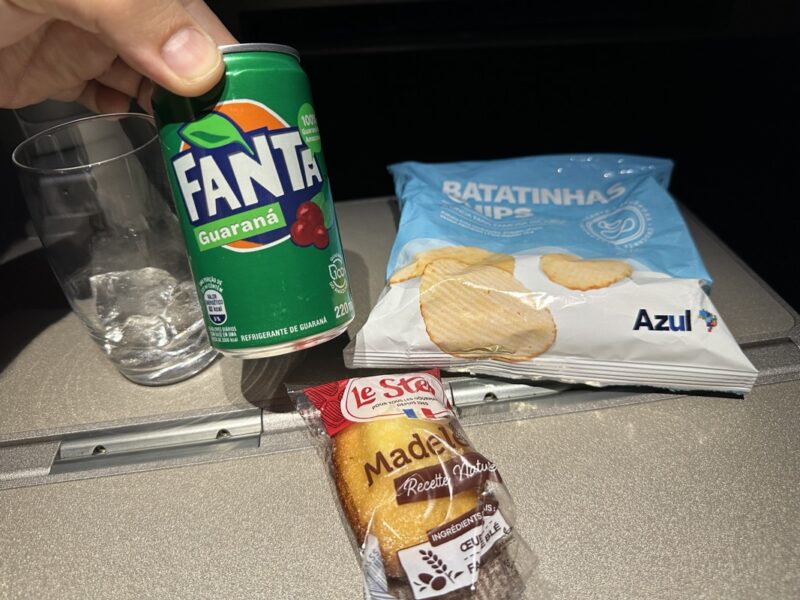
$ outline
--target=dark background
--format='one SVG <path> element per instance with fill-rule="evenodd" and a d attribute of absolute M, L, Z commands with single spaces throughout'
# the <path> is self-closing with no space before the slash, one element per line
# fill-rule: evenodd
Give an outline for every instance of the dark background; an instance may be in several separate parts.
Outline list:
<path fill-rule="evenodd" d="M 797 2 L 678 1 L 674 2 L 523 2 L 515 0 L 339 3 L 286 1 L 284 7 L 264 8 L 265 3 L 224 1 L 210 3 L 242 41 L 275 41 L 297 46 L 311 80 L 336 199 L 340 200 L 393 193 L 385 165 L 402 160 L 447 161 L 568 152 L 622 152 L 669 157 L 676 162 L 671 193 L 693 211 L 796 308 L 800 310 L 800 195 L 796 180 L 800 165 L 798 114 L 800 107 L 800 44 Z"/>
<path fill-rule="evenodd" d="M 800 195 L 797 190 L 800 89 L 800 12 L 793 1 L 553 2 L 438 0 L 403 2 L 320 0 L 237 1 L 220 0 L 209 3 L 241 41 L 281 42 L 297 47 L 312 84 L 336 201 L 394 193 L 385 165 L 401 160 L 448 161 L 573 152 L 619 152 L 669 157 L 676 162 L 671 192 L 710 227 L 789 302 L 800 311 Z M 6 241 L 20 232 L 9 218 L 3 226 Z M 23 213 L 19 203 L 8 214 Z"/>

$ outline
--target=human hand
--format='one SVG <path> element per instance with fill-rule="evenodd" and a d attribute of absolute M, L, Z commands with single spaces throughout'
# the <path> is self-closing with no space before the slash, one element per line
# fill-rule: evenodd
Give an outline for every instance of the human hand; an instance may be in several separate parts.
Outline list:
<path fill-rule="evenodd" d="M 207 91 L 218 82 L 225 69 L 217 45 L 236 43 L 235 39 L 202 0 L 0 0 L 0 108 L 18 108 L 47 99 L 79 102 L 97 112 L 126 112 L 132 97 L 149 110 L 152 87 L 150 79 L 177 94 L 185 96 L 197 96 Z"/>

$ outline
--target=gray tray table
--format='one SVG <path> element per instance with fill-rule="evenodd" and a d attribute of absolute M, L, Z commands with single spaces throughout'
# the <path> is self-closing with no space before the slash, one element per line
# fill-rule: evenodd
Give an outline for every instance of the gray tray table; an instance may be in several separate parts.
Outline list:
<path fill-rule="evenodd" d="M 161 388 L 144 388 L 125 381 L 100 354 L 73 315 L 57 311 L 21 311 L 1 318 L 6 360 L 0 373 L 0 598 L 361 598 L 358 564 L 338 516 L 321 461 L 283 393 L 283 383 L 312 383 L 348 376 L 341 359 L 344 338 L 295 356 L 255 361 L 220 360 L 188 382 Z M 743 399 L 714 395 L 671 394 L 634 389 L 587 390 L 555 385 L 530 386 L 459 377 L 447 380 L 475 445 L 499 464 L 518 507 L 518 528 L 541 561 L 527 598 L 798 598 L 800 594 L 800 335 L 797 315 L 690 214 L 686 218 L 715 282 L 714 303 L 760 373 L 756 388 Z M 397 224 L 397 205 L 390 197 L 337 204 L 358 317 L 348 332 L 354 336 L 383 287 L 384 269 Z"/>

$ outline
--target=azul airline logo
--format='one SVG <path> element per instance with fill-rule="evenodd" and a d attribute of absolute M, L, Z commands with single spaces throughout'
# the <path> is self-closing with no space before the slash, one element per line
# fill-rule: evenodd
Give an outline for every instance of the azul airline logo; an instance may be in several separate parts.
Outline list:
<path fill-rule="evenodd" d="M 688 332 L 692 332 L 692 311 L 687 309 L 681 314 L 651 314 L 643 308 L 638 311 L 633 328 L 636 332 L 640 330 L 674 332 L 684 331 Z M 716 315 L 704 309 L 700 309 L 697 314 L 696 318 L 704 321 L 704 325 L 710 334 L 718 324 L 718 319 Z"/>
<path fill-rule="evenodd" d="M 674 332 L 683 331 L 692 331 L 692 323 L 691 310 L 686 309 L 682 315 L 668 314 L 649 314 L 647 310 L 643 308 L 638 312 L 633 328 L 636 331 L 642 330 L 655 331 L 670 331 Z"/>
<path fill-rule="evenodd" d="M 595 214 L 584 220 L 582 227 L 591 236 L 601 241 L 617 246 L 635 246 L 644 242 L 653 234 L 649 224 L 649 215 L 645 208 L 637 203 L 631 202 L 619 208 Z"/>
<path fill-rule="evenodd" d="M 591 206 L 595 204 L 605 204 L 624 195 L 626 188 L 619 183 L 614 184 L 604 191 L 595 189 L 552 188 L 494 184 L 471 181 L 445 180 L 442 185 L 442 192 L 453 201 L 469 206 L 482 215 L 498 220 L 510 217 L 523 218 L 534 216 L 534 207 L 547 205 L 558 206 Z"/>
<path fill-rule="evenodd" d="M 236 100 L 219 104 L 202 118 L 184 125 L 177 132 L 182 141 L 179 153 L 170 160 L 186 214 L 194 230 L 196 240 L 201 251 L 221 246 L 238 251 L 259 250 L 288 240 L 299 206 L 323 191 L 323 177 L 314 153 L 304 142 L 297 127 L 292 127 L 276 113 L 262 104 L 249 100 Z"/>
<path fill-rule="evenodd" d="M 718 325 L 718 320 L 717 315 L 703 309 L 701 309 L 698 314 L 698 318 L 702 319 L 704 322 L 708 332 L 712 332 L 714 328 Z"/>

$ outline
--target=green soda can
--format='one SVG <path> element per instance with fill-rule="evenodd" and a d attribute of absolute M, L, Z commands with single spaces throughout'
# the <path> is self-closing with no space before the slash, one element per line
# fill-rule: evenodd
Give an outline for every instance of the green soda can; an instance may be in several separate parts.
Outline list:
<path fill-rule="evenodd" d="M 323 343 L 342 333 L 355 315 L 309 83 L 294 48 L 272 44 L 241 44 L 221 47 L 227 72 L 220 83 L 208 94 L 194 98 L 179 97 L 159 87 L 153 93 L 153 104 L 166 166 L 182 231 L 211 344 L 224 354 L 245 359 L 283 354 Z"/>

